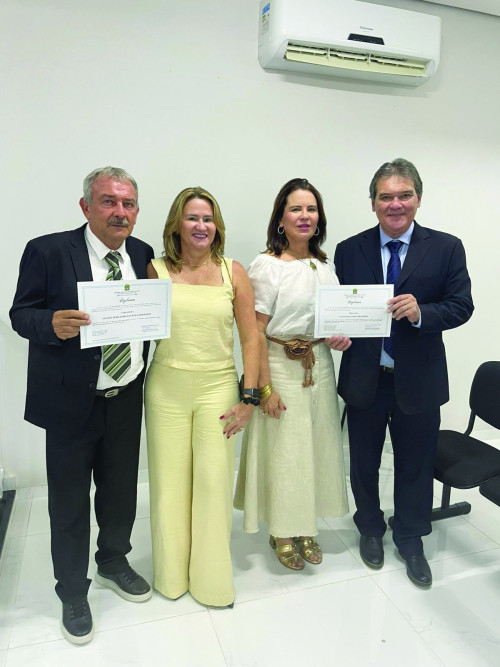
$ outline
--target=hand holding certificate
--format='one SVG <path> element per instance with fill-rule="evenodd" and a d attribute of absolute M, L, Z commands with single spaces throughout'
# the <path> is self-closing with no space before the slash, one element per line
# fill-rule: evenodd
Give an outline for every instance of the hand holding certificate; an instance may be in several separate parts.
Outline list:
<path fill-rule="evenodd" d="M 81 349 L 91 347 L 126 342 L 160 339 L 170 337 L 171 306 L 171 279 L 155 280 L 138 279 L 134 280 L 78 282 L 78 293 L 79 309 L 89 314 L 91 324 L 80 329 Z"/>
<path fill-rule="evenodd" d="M 388 309 L 387 301 L 393 297 L 394 287 L 391 283 L 382 285 L 318 285 L 316 293 L 315 337 L 320 338 L 334 336 L 347 336 L 351 338 L 368 337 L 390 337 L 392 317 Z"/>

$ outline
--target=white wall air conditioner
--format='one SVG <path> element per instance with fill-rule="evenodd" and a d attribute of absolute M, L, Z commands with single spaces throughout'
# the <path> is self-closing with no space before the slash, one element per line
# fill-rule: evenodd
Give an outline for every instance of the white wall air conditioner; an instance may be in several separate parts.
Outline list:
<path fill-rule="evenodd" d="M 423 0 L 425 1 L 472 11 L 489 14 L 496 16 L 500 16 L 500 0 Z"/>
<path fill-rule="evenodd" d="M 262 0 L 260 4 L 259 29 L 259 62 L 263 68 L 273 70 L 285 70 L 416 86 L 428 80 L 437 69 L 439 63 L 440 45 L 440 17 L 352 0 Z"/>

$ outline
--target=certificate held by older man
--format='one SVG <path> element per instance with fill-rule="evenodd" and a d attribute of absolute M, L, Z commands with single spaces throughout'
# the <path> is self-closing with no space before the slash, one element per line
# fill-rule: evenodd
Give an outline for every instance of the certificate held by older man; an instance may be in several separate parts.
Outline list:
<path fill-rule="evenodd" d="M 392 298 L 394 293 L 394 286 L 390 284 L 375 284 L 373 285 L 318 285 L 316 293 L 315 329 L 314 335 L 318 338 L 343 335 L 351 338 L 390 337 L 392 316 L 388 309 L 388 300 Z"/>
<path fill-rule="evenodd" d="M 156 340 L 170 337 L 171 307 L 171 290 L 172 281 L 168 279 L 155 280 L 143 279 L 130 280 L 77 282 L 79 309 L 90 315 L 91 324 L 80 329 L 81 348 L 137 341 Z"/>

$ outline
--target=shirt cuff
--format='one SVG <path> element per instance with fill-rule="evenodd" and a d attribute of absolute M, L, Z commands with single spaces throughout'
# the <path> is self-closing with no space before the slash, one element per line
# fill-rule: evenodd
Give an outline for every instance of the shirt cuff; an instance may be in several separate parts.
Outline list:
<path fill-rule="evenodd" d="M 422 318 L 421 310 L 419 308 L 420 314 L 418 322 L 414 323 L 413 322 L 411 323 L 413 327 L 417 328 L 421 328 Z"/>

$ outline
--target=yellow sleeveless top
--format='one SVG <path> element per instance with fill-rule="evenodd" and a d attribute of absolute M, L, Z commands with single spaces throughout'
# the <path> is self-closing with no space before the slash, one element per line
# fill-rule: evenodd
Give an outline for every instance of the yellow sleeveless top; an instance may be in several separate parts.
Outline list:
<path fill-rule="evenodd" d="M 158 341 L 152 362 L 181 369 L 197 371 L 225 369 L 234 367 L 233 347 L 233 302 L 234 296 L 231 277 L 232 273 L 232 259 L 225 258 L 221 264 L 223 286 L 192 285 L 172 283 L 171 338 Z M 160 257 L 152 260 L 152 264 L 156 270 L 159 278 L 170 278 L 164 259 Z"/>

